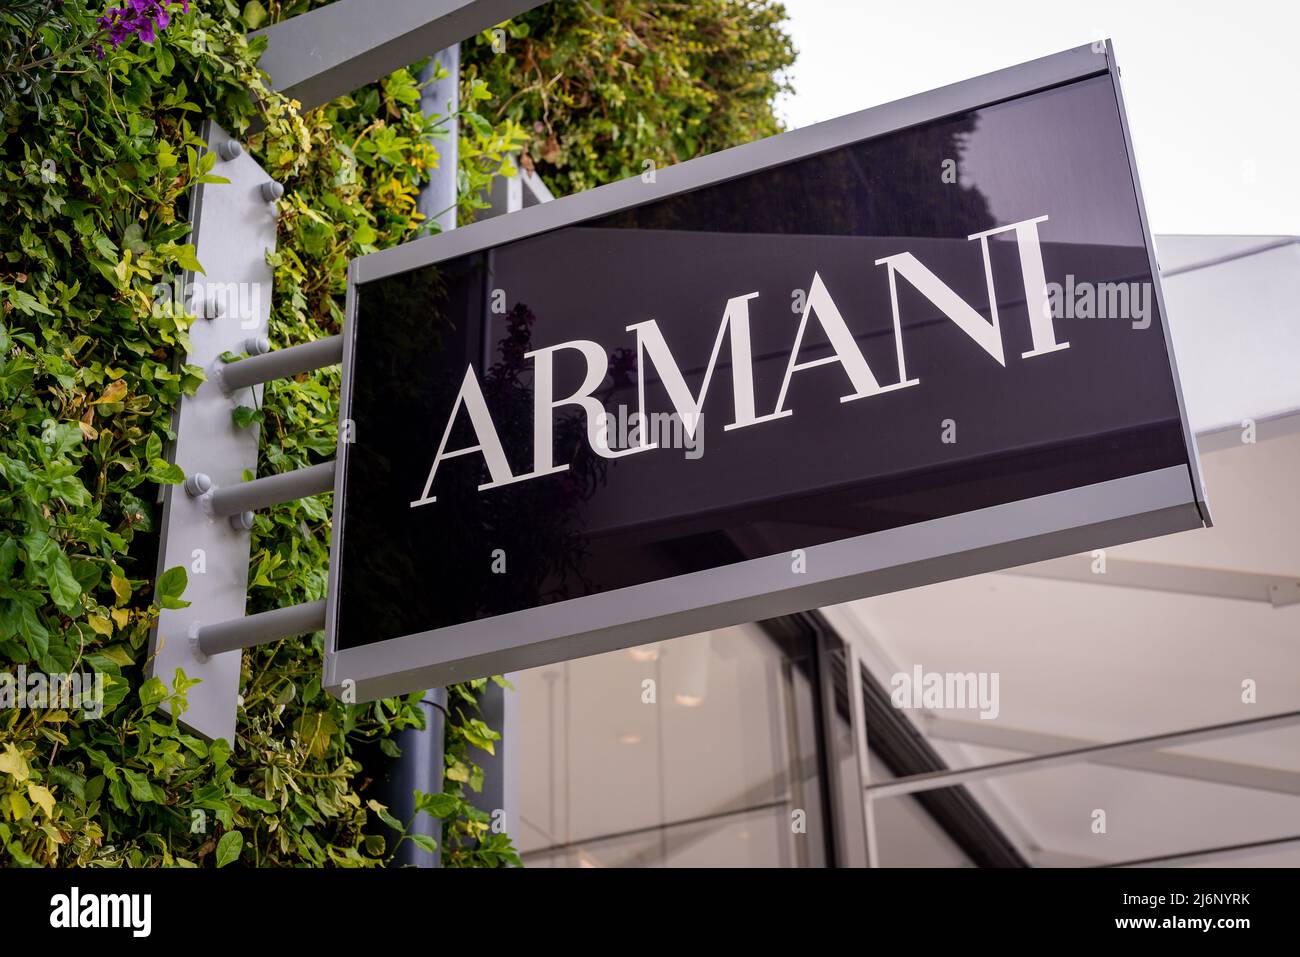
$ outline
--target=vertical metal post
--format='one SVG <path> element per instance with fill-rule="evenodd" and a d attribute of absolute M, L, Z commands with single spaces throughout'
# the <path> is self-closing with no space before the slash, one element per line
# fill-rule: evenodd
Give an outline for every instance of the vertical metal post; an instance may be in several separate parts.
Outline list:
<path fill-rule="evenodd" d="M 865 822 L 863 814 L 863 789 L 856 741 L 851 718 L 851 687 L 844 688 L 849 702 L 848 714 L 840 718 L 837 675 L 834 667 L 836 656 L 848 659 L 844 644 L 834 632 L 816 628 L 819 695 L 825 752 L 826 784 L 830 802 L 830 831 L 834 852 L 834 867 L 865 867 L 868 863 Z"/>
<path fill-rule="evenodd" d="M 376 774 L 376 799 L 388 807 L 393 816 L 404 822 L 414 818 L 414 792 L 437 793 L 443 788 L 446 689 L 439 688 L 428 691 L 421 704 L 426 716 L 425 729 L 407 729 L 396 736 L 395 742 L 402 752 L 397 760 L 382 758 Z M 454 45 L 434 55 L 421 73 L 422 92 L 421 108 L 426 115 L 446 116 L 447 139 L 438 141 L 439 162 L 417 199 L 417 208 L 426 218 L 436 221 L 444 232 L 456 226 L 458 150 L 457 146 L 458 128 L 454 117 L 459 105 L 459 45 Z M 412 831 L 436 839 L 440 853 L 430 855 L 409 841 L 403 842 L 393 862 L 394 866 L 439 867 L 442 841 L 440 822 L 425 814 L 414 820 Z"/>
<path fill-rule="evenodd" d="M 483 719 L 488 726 L 501 733 L 501 740 L 495 743 L 495 753 L 491 755 L 480 755 L 478 762 L 484 773 L 483 790 L 471 798 L 473 804 L 492 818 L 491 826 L 495 831 L 517 836 L 519 832 L 519 781 L 520 753 L 518 672 L 503 676 L 513 687 L 507 690 L 490 681 L 480 701 Z"/>
<path fill-rule="evenodd" d="M 874 806 L 867 788 L 870 783 L 870 754 L 861 662 L 852 640 L 847 640 L 845 644 L 847 678 L 852 728 L 859 770 L 861 800 L 867 860 L 867 866 L 871 868 L 879 867 L 878 848 L 875 829 Z"/>
<path fill-rule="evenodd" d="M 421 191 L 416 207 L 426 218 L 437 222 L 443 232 L 457 226 L 456 212 L 458 157 L 458 126 L 454 116 L 459 107 L 459 45 L 454 45 L 435 54 L 421 72 L 420 80 L 423 85 L 421 108 L 426 116 L 435 114 L 449 118 L 443 127 L 447 132 L 447 139 L 438 141 L 439 165 L 430 172 L 430 180 Z M 447 74 L 440 79 L 436 79 L 441 72 Z"/>

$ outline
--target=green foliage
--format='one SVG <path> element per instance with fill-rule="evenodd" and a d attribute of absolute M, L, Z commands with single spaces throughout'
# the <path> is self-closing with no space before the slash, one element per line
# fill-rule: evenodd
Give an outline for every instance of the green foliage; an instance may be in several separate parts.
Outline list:
<path fill-rule="evenodd" d="M 462 58 L 466 74 L 484 78 L 491 101 L 484 113 L 490 120 L 514 119 L 529 132 L 524 164 L 534 166 L 557 196 L 643 173 L 647 160 L 659 167 L 780 132 L 772 102 L 788 87 L 782 74 L 794 61 L 795 51 L 783 25 L 785 13 L 782 3 L 767 0 L 553 0 L 464 46 Z"/>
<path fill-rule="evenodd" d="M 22 865 L 379 865 L 396 845 L 373 834 L 381 809 L 362 798 L 364 778 L 353 749 L 425 720 L 413 697 L 349 707 L 320 692 L 320 639 L 282 642 L 246 655 L 237 741 L 206 743 L 186 733 L 169 714 L 183 709 L 190 680 L 144 679 L 148 634 L 160 607 L 184 607 L 185 569 L 169 569 L 154 582 L 158 485 L 184 479 L 163 457 L 173 407 L 203 380 L 202 370 L 184 363 L 191 315 L 157 294 L 186 270 L 202 270 L 188 237 L 187 196 L 197 182 L 221 185 L 197 132 L 204 116 L 242 132 L 259 112 L 265 129 L 245 142 L 263 165 L 290 188 L 281 206 L 272 327 L 277 346 L 338 332 L 348 258 L 408 239 L 424 228 L 414 198 L 439 154 L 427 138 L 448 120 L 419 113 L 416 74 L 406 69 L 306 116 L 267 87 L 244 31 L 258 16 L 254 6 L 208 1 L 177 17 L 154 45 L 130 41 L 98 60 L 85 5 L 64 4 L 70 29 L 39 34 L 52 48 L 25 88 L 5 98 L 0 126 L 0 311 L 0 661 L 45 672 L 94 671 L 104 676 L 104 712 L 99 718 L 77 707 L 0 710 L 0 860 Z M 329 502 L 311 498 L 258 516 L 251 573 L 253 610 L 322 596 L 326 571 Z M 333 455 L 338 370 L 327 370 L 269 387 L 259 417 L 263 429 L 261 473 L 285 470 Z M 487 129 L 462 117 L 468 161 L 461 172 L 465 205 L 472 205 L 522 137 L 509 121 Z M 474 863 L 515 863 L 507 838 L 478 854 L 471 845 L 456 852 Z"/>
<path fill-rule="evenodd" d="M 80 3 L 62 3 L 55 0 L 5 0 L 0 6 L 0 103 L 18 97 L 29 98 L 38 108 L 47 101 L 55 72 L 66 65 L 75 54 L 91 47 L 94 42 L 94 16 Z M 77 37 L 77 43 L 68 43 L 66 37 Z"/>
<path fill-rule="evenodd" d="M 244 653 L 236 741 L 203 742 L 175 722 L 194 682 L 180 674 L 145 679 L 148 636 L 161 608 L 185 607 L 186 569 L 156 570 L 159 486 L 184 479 L 165 457 L 173 409 L 204 380 L 202 370 L 185 362 L 191 315 L 159 292 L 187 271 L 203 271 L 189 238 L 187 199 L 196 183 L 222 186 L 198 132 L 207 116 L 234 132 L 287 191 L 280 210 L 270 337 L 279 348 L 339 332 L 348 259 L 413 238 L 431 226 L 416 213 L 415 196 L 439 157 L 435 138 L 449 119 L 421 114 L 416 66 L 305 114 L 267 86 L 247 31 L 320 5 L 320 0 L 197 0 L 150 45 L 132 39 L 98 59 L 93 8 L 79 1 L 16 0 L 0 8 L 0 346 L 0 662 L 6 671 L 89 672 L 103 682 L 102 715 L 76 702 L 38 710 L 0 706 L 0 863 L 24 866 L 381 866 L 400 840 L 411 840 L 455 867 L 518 864 L 512 844 L 468 801 L 483 779 L 474 759 L 498 739 L 476 709 L 485 680 L 449 688 L 445 791 L 418 797 L 417 811 L 444 821 L 439 849 L 368 796 L 359 752 L 396 753 L 394 734 L 425 721 L 418 695 L 348 706 L 321 692 L 321 636 L 280 642 Z M 559 192 L 639 173 L 643 159 L 670 162 L 776 131 L 769 103 L 792 56 L 778 5 L 754 0 L 708 0 L 698 3 L 555 1 L 509 25 L 506 52 L 492 55 L 493 31 L 466 45 L 458 171 L 461 214 L 471 215 L 494 176 L 512 172 L 508 154 L 524 145 Z M 250 572 L 250 612 L 320 598 L 325 592 L 330 502 L 322 497 L 287 504 L 257 515 Z M 232 412 L 262 429 L 259 475 L 289 470 L 334 454 L 339 370 L 328 369 L 268 385 L 260 408 Z"/>

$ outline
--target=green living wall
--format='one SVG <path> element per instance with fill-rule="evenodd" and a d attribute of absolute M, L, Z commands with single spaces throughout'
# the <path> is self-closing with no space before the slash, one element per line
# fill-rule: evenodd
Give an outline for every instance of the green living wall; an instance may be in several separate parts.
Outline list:
<path fill-rule="evenodd" d="M 164 291 L 187 270 L 201 270 L 188 236 L 187 197 L 196 182 L 221 183 L 197 136 L 202 119 L 212 117 L 234 132 L 286 191 L 281 207 L 270 335 L 280 348 L 339 332 L 347 260 L 430 229 L 415 211 L 415 195 L 439 159 L 437 138 L 450 119 L 419 112 L 418 64 L 308 113 L 268 88 L 246 32 L 321 4 L 214 1 L 128 4 L 115 14 L 98 3 L 19 0 L 0 6 L 0 476 L 0 669 L 7 674 L 89 672 L 104 676 L 103 709 L 0 707 L 0 860 L 8 865 L 181 866 L 381 866 L 405 838 L 454 867 L 517 864 L 514 848 L 465 797 L 482 782 L 474 757 L 497 738 L 476 714 L 482 680 L 451 688 L 445 791 L 419 797 L 419 808 L 444 820 L 442 847 L 412 835 L 367 794 L 369 779 L 354 754 L 375 745 L 395 755 L 394 733 L 424 720 L 416 696 L 348 706 L 320 691 L 320 638 L 283 641 L 245 653 L 237 740 L 207 743 L 187 733 L 159 705 L 183 707 L 189 684 L 181 675 L 145 680 L 148 634 L 160 607 L 184 601 L 187 571 L 172 568 L 155 581 L 159 486 L 183 478 L 165 459 L 172 409 L 204 376 L 184 361 L 191 316 Z M 465 44 L 460 126 L 460 215 L 471 218 L 490 179 L 511 173 L 510 155 L 519 151 L 560 193 L 586 186 L 776 131 L 772 102 L 792 54 L 779 3 L 718 0 L 695 3 L 557 1 Z M 328 556 L 329 500 L 320 496 L 260 513 L 253 534 L 250 611 L 323 597 Z M 326 460 L 335 450 L 337 368 L 268 385 L 261 408 L 234 410 L 236 422 L 261 424 L 263 475 Z"/>

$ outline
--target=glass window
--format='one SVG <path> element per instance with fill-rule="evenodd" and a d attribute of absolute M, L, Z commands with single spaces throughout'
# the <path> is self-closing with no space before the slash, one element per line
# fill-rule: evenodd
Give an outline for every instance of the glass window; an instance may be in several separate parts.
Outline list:
<path fill-rule="evenodd" d="M 825 822 L 809 647 L 797 638 L 781 645 L 757 626 L 745 625 L 534 669 L 519 674 L 521 721 L 521 823 L 517 838 L 526 866 L 823 866 L 826 860 Z"/>

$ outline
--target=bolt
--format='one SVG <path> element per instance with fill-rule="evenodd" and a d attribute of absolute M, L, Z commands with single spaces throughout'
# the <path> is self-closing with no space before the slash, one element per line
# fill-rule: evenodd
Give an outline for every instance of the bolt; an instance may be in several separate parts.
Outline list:
<path fill-rule="evenodd" d="M 271 349 L 268 338 L 264 337 L 251 337 L 244 340 L 243 345 L 243 349 L 246 354 L 250 356 L 257 356 L 267 354 Z"/>
<path fill-rule="evenodd" d="M 239 531 L 245 531 L 250 530 L 254 527 L 255 514 L 251 511 L 246 511 L 230 516 L 229 521 L 232 527 Z"/>
<path fill-rule="evenodd" d="M 228 162 L 233 160 L 242 154 L 243 151 L 241 143 L 235 140 L 226 140 L 219 144 L 217 148 L 218 153 L 221 159 Z"/>
<path fill-rule="evenodd" d="M 206 493 L 213 487 L 213 483 L 210 477 L 206 473 L 194 473 L 186 477 L 184 484 L 184 488 L 188 495 L 192 497 L 197 497 Z"/>
<path fill-rule="evenodd" d="M 224 313 L 223 304 L 219 296 L 214 293 L 206 298 L 202 305 L 201 309 L 202 317 L 209 320 L 213 320 L 224 317 Z"/>
<path fill-rule="evenodd" d="M 280 199 L 284 193 L 284 189 L 283 185 L 273 180 L 261 183 L 260 191 L 263 198 L 268 202 L 274 202 Z"/>

